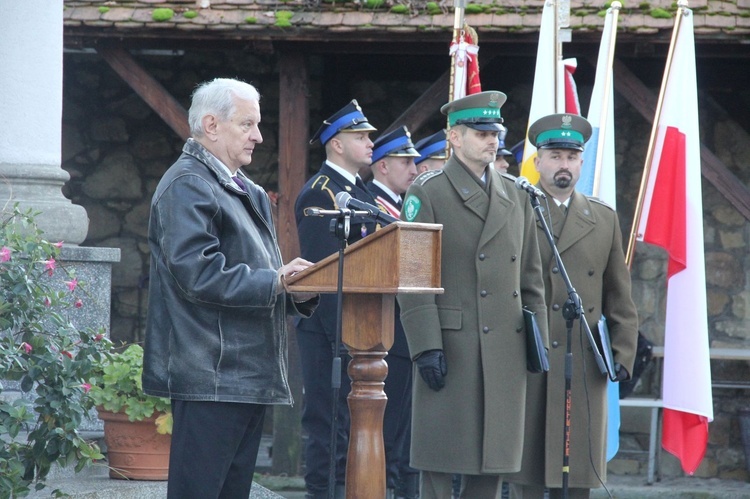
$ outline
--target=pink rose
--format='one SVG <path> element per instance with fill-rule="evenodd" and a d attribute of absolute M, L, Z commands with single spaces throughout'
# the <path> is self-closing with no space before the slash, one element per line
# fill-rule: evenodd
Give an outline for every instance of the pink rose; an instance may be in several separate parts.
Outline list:
<path fill-rule="evenodd" d="M 0 262 L 6 262 L 10 260 L 11 258 L 11 249 L 8 248 L 4 246 L 0 250 Z"/>
<path fill-rule="evenodd" d="M 33 349 L 33 347 L 29 344 L 25 342 L 24 341 L 21 345 L 21 346 L 25 351 L 26 354 L 29 354 Z"/>

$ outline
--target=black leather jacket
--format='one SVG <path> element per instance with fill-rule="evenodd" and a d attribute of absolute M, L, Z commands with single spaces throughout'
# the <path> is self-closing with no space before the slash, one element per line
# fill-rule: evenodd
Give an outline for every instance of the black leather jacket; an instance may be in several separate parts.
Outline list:
<path fill-rule="evenodd" d="M 149 300 L 144 359 L 143 386 L 145 393 L 174 399 L 268 404 L 291 404 L 292 399 L 287 380 L 287 345 L 286 312 L 310 316 L 319 299 L 296 305 L 287 293 L 277 294 L 277 271 L 282 262 L 276 239 L 268 196 L 262 189 L 243 176 L 248 192 L 244 193 L 231 179 L 215 157 L 196 141 L 188 139 L 182 154 L 161 179 L 152 200 L 149 228 L 149 245 L 151 254 Z"/>

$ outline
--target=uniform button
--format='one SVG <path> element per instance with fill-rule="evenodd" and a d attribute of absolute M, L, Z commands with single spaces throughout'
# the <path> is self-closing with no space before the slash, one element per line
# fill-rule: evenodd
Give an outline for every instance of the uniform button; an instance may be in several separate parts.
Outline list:
<path fill-rule="evenodd" d="M 555 311 L 559 310 L 560 308 L 559 304 L 553 304 L 552 309 Z"/>
<path fill-rule="evenodd" d="M 516 256 L 515 254 L 511 256 L 511 261 L 516 261 L 517 257 L 517 254 Z"/>
<path fill-rule="evenodd" d="M 481 330 L 485 333 L 488 333 L 490 330 L 490 328 L 486 326 Z"/>
<path fill-rule="evenodd" d="M 588 311 L 589 313 L 593 313 L 593 312 L 595 309 L 595 307 L 593 306 L 589 308 Z"/>
<path fill-rule="evenodd" d="M 523 327 L 520 327 L 516 328 L 516 333 L 521 333 L 524 329 Z"/>
<path fill-rule="evenodd" d="M 519 295 L 518 291 L 514 290 L 513 292 L 513 296 L 516 297 Z"/>
<path fill-rule="evenodd" d="M 559 268 L 557 267 L 553 267 L 552 269 L 552 273 L 556 274 L 559 273 Z"/>
<path fill-rule="evenodd" d="M 589 276 L 593 276 L 595 273 L 596 272 L 592 269 L 589 269 L 588 274 Z"/>
<path fill-rule="evenodd" d="M 480 253 L 478 256 L 479 260 L 484 261 L 486 257 L 484 253 Z"/>
<path fill-rule="evenodd" d="M 480 293 L 481 298 L 482 297 L 486 297 L 487 296 L 487 292 L 486 290 L 482 290 Z"/>
<path fill-rule="evenodd" d="M 558 341 L 553 341 L 551 344 L 551 345 L 553 348 L 557 348 L 559 345 Z"/>

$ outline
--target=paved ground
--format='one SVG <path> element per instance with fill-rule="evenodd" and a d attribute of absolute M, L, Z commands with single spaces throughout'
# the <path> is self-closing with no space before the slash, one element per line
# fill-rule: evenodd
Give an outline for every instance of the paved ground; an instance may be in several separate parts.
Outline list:
<path fill-rule="evenodd" d="M 697 478 L 693 477 L 665 478 L 649 486 L 645 476 L 621 476 L 610 474 L 607 489 L 597 489 L 592 492 L 591 499 L 708 499 L 750 499 L 750 483 L 728 480 Z M 27 497 L 40 498 L 49 498 L 52 491 L 58 487 L 69 494 L 71 499 L 160 499 L 166 496 L 166 482 L 147 482 L 115 480 L 108 479 L 106 466 L 95 466 L 75 475 L 68 469 L 58 470 L 53 468 L 47 488 Z M 256 483 L 249 497 L 256 499 L 282 498 L 287 499 L 304 499 L 304 481 L 300 476 L 288 477 L 272 476 L 268 475 L 271 463 L 268 451 L 268 441 L 259 454 Z"/>
<path fill-rule="evenodd" d="M 726 480 L 685 477 L 665 479 L 648 486 L 645 477 L 637 476 L 632 477 L 616 476 L 610 476 L 607 486 L 610 495 L 602 488 L 592 491 L 591 499 L 603 499 L 611 497 L 617 499 L 750 499 L 750 483 Z M 304 499 L 305 494 L 303 490 L 274 490 L 277 494 L 286 499 Z M 288 478 L 289 482 L 285 486 L 301 483 L 301 478 Z"/>

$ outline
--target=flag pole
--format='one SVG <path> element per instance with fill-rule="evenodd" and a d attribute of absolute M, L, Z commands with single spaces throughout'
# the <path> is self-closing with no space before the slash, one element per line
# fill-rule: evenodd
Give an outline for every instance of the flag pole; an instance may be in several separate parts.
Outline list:
<path fill-rule="evenodd" d="M 600 165 L 603 160 L 604 150 L 604 145 L 606 138 L 607 119 L 608 115 L 612 73 L 613 64 L 617 31 L 617 26 L 619 11 L 622 5 L 619 1 L 613 1 L 609 10 L 613 16 L 607 58 L 607 70 L 605 74 L 604 93 L 603 91 L 602 106 L 600 111 L 599 124 L 600 128 L 598 138 L 597 152 L 595 165 Z M 593 190 L 594 195 L 599 196 L 600 183 L 601 179 L 601 168 L 595 168 Z"/>
<path fill-rule="evenodd" d="M 453 36 L 452 40 L 456 43 L 460 43 L 461 35 L 464 23 L 464 15 L 466 4 L 466 0 L 454 0 L 454 17 Z M 455 90 L 455 83 L 456 61 L 458 56 L 457 51 L 451 55 L 449 87 L 448 103 L 452 101 Z M 450 156 L 451 152 L 450 146 L 450 142 L 446 140 L 446 156 Z M 449 129 L 449 122 L 446 116 L 446 130 Z"/>
<path fill-rule="evenodd" d="M 637 235 L 638 226 L 640 225 L 640 218 L 642 214 L 644 199 L 652 163 L 657 132 L 658 132 L 660 116 L 670 72 L 678 34 L 682 18 L 688 5 L 687 0 L 678 0 L 677 4 L 678 10 L 676 14 L 674 27 L 667 56 L 664 75 L 661 86 L 656 108 L 655 117 L 649 141 L 642 179 L 638 195 L 629 242 L 626 254 L 626 263 L 630 269 L 632 265 L 632 261 Z"/>
<path fill-rule="evenodd" d="M 461 38 L 461 34 L 463 30 L 465 6 L 466 6 L 466 0 L 454 0 L 454 15 L 453 40 L 455 43 L 459 43 Z M 455 79 L 457 52 L 451 56 L 451 59 L 449 89 L 448 102 L 452 101 L 455 90 Z"/>
<path fill-rule="evenodd" d="M 560 68 L 562 64 L 562 42 L 560 41 L 559 30 L 560 7 L 559 0 L 553 0 L 554 22 L 554 36 L 555 52 L 553 73 L 555 94 L 554 92 L 554 109 L 555 113 L 560 112 L 564 112 L 564 109 L 560 110 L 560 104 L 559 100 L 560 94 Z"/>

